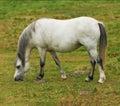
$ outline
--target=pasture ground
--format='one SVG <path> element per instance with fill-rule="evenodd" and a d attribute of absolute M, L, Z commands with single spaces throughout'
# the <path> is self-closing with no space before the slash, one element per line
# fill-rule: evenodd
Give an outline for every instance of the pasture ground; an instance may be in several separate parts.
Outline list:
<path fill-rule="evenodd" d="M 58 1 L 53 0 L 49 1 L 19 0 L 1 0 L 0 3 L 0 106 L 120 106 L 120 36 L 120 4 L 119 0 L 100 0 L 102 1 L 94 0 L 87 0 L 73 1 L 75 0 L 67 1 Z M 38 82 L 35 79 L 39 72 L 39 56 L 37 50 L 33 50 L 30 57 L 31 65 L 30 69 L 27 75 L 24 80 L 25 81 L 19 82 L 14 82 L 13 77 L 15 70 L 13 65 L 16 55 L 18 38 L 25 27 L 32 22 L 40 18 L 47 17 L 61 19 L 65 19 L 72 18 L 80 16 L 88 16 L 93 17 L 104 22 L 105 24 L 108 36 L 108 44 L 106 56 L 106 68 L 105 72 L 107 78 L 104 84 L 99 84 L 97 83 L 99 75 L 98 72 L 98 68 L 96 67 L 95 75 L 94 80 L 87 84 L 84 80 L 87 76 L 90 66 L 89 61 L 89 57 L 85 48 L 83 47 L 73 52 L 64 54 L 58 53 L 60 59 L 63 67 L 67 74 L 68 79 L 64 81 L 60 79 L 60 75 L 57 67 L 48 52 L 46 61 L 44 83 Z M 86 71 L 82 73 L 74 75 L 72 74 L 77 70 Z"/>

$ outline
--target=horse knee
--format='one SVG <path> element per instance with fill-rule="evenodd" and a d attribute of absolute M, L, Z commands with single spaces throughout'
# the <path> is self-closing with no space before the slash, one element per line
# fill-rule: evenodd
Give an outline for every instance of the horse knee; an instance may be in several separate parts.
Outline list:
<path fill-rule="evenodd" d="M 89 49 L 88 52 L 92 60 L 96 61 L 98 56 L 98 53 L 96 48 L 92 49 Z"/>
<path fill-rule="evenodd" d="M 44 67 L 45 63 L 43 62 L 41 62 L 40 65 L 42 67 Z"/>

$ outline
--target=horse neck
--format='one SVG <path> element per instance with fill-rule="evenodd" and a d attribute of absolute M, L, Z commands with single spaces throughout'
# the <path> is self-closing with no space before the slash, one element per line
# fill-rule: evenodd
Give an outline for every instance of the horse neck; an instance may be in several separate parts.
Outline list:
<path fill-rule="evenodd" d="M 30 42 L 31 42 L 32 36 L 32 32 L 35 32 L 35 22 L 34 22 L 31 24 L 27 27 L 26 27 L 21 36 L 19 40 L 18 50 L 18 54 L 20 54 L 20 57 L 22 61 L 24 67 L 26 61 L 29 61 L 29 57 L 31 49 L 33 46 Z"/>

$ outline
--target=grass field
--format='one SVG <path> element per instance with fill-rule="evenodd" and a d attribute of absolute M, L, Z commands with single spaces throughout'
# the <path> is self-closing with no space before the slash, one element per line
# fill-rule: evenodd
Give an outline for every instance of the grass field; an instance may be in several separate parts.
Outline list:
<path fill-rule="evenodd" d="M 53 0 L 49 1 L 19 0 L 1 0 L 0 3 L 0 106 L 120 106 L 120 46 L 120 4 L 119 0 L 100 0 L 102 1 L 94 0 L 81 0 L 77 1 L 71 0 L 61 1 Z M 47 54 L 47 61 L 46 61 L 44 82 L 42 83 L 36 81 L 35 79 L 39 72 L 39 56 L 37 50 L 33 50 L 30 58 L 31 66 L 29 72 L 25 78 L 23 82 L 14 82 L 13 77 L 15 70 L 13 65 L 16 55 L 18 38 L 25 27 L 32 22 L 40 18 L 47 17 L 61 19 L 66 19 L 71 18 L 78 17 L 81 16 L 88 16 L 93 17 L 99 20 L 104 22 L 107 31 L 108 37 L 108 42 L 106 64 L 106 68 L 105 72 L 107 78 L 104 84 L 99 84 L 97 83 L 99 75 L 97 66 L 96 68 L 94 80 L 87 84 L 84 80 L 89 72 L 90 65 L 89 62 L 89 57 L 85 48 L 83 47 L 73 52 L 64 54 L 58 53 L 60 59 L 63 67 L 67 74 L 68 79 L 64 81 L 60 79 L 60 75 L 56 65 L 49 54 Z M 73 74 L 75 70 L 86 70 L 86 72 L 82 74 L 74 75 Z"/>

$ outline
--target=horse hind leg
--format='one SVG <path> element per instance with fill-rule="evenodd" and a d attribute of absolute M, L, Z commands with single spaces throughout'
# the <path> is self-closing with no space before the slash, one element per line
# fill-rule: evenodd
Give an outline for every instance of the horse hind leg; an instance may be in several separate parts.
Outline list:
<path fill-rule="evenodd" d="M 52 51 L 50 52 L 55 62 L 59 69 L 61 74 L 61 77 L 64 81 L 67 77 L 66 76 L 66 74 L 63 70 L 58 57 L 57 56 L 56 52 Z"/>
<path fill-rule="evenodd" d="M 97 63 L 98 64 L 100 77 L 98 81 L 99 83 L 103 83 L 106 78 L 105 75 L 103 68 L 103 65 L 102 60 L 99 56 L 97 52 L 97 50 L 95 47 L 94 49 L 90 49 L 89 52 L 90 56 L 92 60 L 91 65 L 92 67 L 88 77 L 87 77 L 85 81 L 89 81 L 93 79 L 94 71 L 95 67 L 95 63 Z"/>
<path fill-rule="evenodd" d="M 85 80 L 86 82 L 90 82 L 92 79 L 93 81 L 95 67 L 96 63 L 96 61 L 92 59 L 90 60 L 91 68 L 88 76 Z"/>
<path fill-rule="evenodd" d="M 89 51 L 91 50 L 88 50 L 88 53 L 90 57 L 90 61 L 91 67 L 88 77 L 84 80 L 87 82 L 91 82 L 89 81 L 93 80 L 95 67 L 96 63 L 96 62 L 91 54 L 93 53 Z"/>
<path fill-rule="evenodd" d="M 98 82 L 102 84 L 106 78 L 103 68 L 102 58 L 98 56 L 97 61 L 97 62 L 99 69 L 100 77 L 98 81 Z"/>

